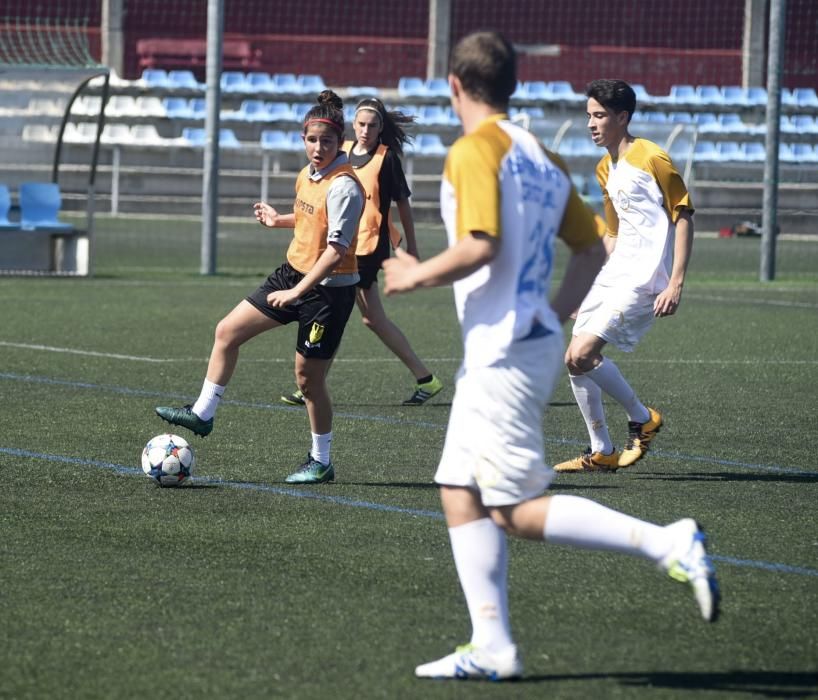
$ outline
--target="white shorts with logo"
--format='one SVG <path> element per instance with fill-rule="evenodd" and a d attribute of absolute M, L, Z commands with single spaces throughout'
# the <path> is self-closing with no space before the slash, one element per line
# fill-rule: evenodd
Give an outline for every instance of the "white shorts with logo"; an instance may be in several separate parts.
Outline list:
<path fill-rule="evenodd" d="M 563 333 L 554 333 L 543 338 L 535 338 L 514 343 L 504 364 L 459 371 L 443 452 L 435 477 L 437 484 L 479 489 L 484 506 L 503 506 L 519 503 L 542 494 L 553 478 L 553 470 L 544 462 L 543 415 L 557 380 L 562 375 Z"/>
<path fill-rule="evenodd" d="M 623 351 L 628 352 L 633 351 L 641 338 L 651 327 L 655 320 L 653 307 L 655 296 L 632 291 L 594 285 L 581 304 L 572 332 L 574 336 L 584 332 L 601 338 Z"/>

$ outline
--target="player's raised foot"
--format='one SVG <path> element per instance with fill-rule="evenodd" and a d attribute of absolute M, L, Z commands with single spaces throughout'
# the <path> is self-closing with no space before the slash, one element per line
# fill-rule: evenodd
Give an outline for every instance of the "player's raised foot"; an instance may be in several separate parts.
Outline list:
<path fill-rule="evenodd" d="M 660 568 L 666 571 L 674 580 L 691 585 L 703 619 L 712 622 L 716 620 L 719 613 L 720 593 L 714 568 L 706 552 L 705 545 L 706 537 L 694 519 L 684 519 L 665 527 L 672 532 L 676 543 L 671 551 L 660 564 Z"/>
<path fill-rule="evenodd" d="M 468 679 L 498 681 L 519 678 L 523 672 L 523 666 L 516 647 L 512 645 L 505 651 L 496 654 L 468 644 L 457 647 L 455 652 L 438 660 L 417 666 L 415 670 L 415 675 L 420 678 L 441 679 Z"/>
<path fill-rule="evenodd" d="M 280 398 L 281 401 L 286 404 L 296 406 L 305 406 L 305 401 L 303 393 L 299 390 L 295 390 L 294 392 L 288 395 L 282 395 Z"/>
<path fill-rule="evenodd" d="M 620 457 L 620 453 L 615 450 L 609 454 L 605 454 L 601 452 L 593 452 L 589 446 L 579 457 L 557 464 L 553 467 L 556 472 L 561 472 L 565 473 L 587 471 L 615 471 L 618 467 Z"/>
<path fill-rule="evenodd" d="M 641 459 L 648 451 L 650 442 L 661 429 L 663 422 L 661 414 L 653 408 L 648 407 L 649 419 L 646 423 L 628 422 L 629 437 L 619 459 L 618 467 L 627 467 Z"/>
<path fill-rule="evenodd" d="M 440 392 L 443 388 L 443 384 L 437 377 L 433 375 L 431 380 L 425 383 L 420 384 L 416 384 L 415 390 L 412 396 L 403 402 L 404 406 L 421 405 Z"/>
<path fill-rule="evenodd" d="M 160 406 L 155 408 L 156 414 L 168 423 L 186 428 L 190 430 L 200 437 L 204 437 L 212 432 L 214 421 L 213 417 L 206 421 L 202 419 L 192 411 L 192 406 L 188 404 L 181 408 L 165 407 Z"/>
<path fill-rule="evenodd" d="M 332 464 L 324 464 L 316 460 L 309 453 L 306 460 L 296 471 L 285 478 L 286 483 L 303 484 L 318 484 L 333 481 L 335 477 L 334 472 L 334 468 Z"/>

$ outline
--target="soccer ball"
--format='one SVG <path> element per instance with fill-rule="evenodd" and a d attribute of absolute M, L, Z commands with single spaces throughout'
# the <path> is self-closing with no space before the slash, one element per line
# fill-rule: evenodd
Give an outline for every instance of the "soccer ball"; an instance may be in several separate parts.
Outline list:
<path fill-rule="evenodd" d="M 173 434 L 162 434 L 154 437 L 148 442 L 142 453 L 141 460 L 142 468 L 146 475 L 155 481 L 161 486 L 177 486 L 190 479 L 195 461 L 193 450 L 185 439 Z"/>

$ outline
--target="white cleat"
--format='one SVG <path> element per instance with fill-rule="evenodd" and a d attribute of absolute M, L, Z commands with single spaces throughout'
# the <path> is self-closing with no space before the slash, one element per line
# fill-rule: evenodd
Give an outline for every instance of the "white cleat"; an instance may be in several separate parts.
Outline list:
<path fill-rule="evenodd" d="M 516 647 L 512 645 L 506 651 L 499 653 L 492 653 L 468 644 L 458 647 L 454 653 L 437 660 L 416 667 L 415 675 L 420 678 L 445 679 L 473 679 L 497 681 L 520 677 L 524 669 Z"/>
<path fill-rule="evenodd" d="M 683 519 L 666 527 L 673 532 L 676 543 L 668 556 L 660 563 L 660 567 L 673 579 L 691 585 L 703 619 L 710 622 L 716 621 L 719 613 L 720 594 L 714 568 L 705 550 L 705 535 L 694 519 Z"/>

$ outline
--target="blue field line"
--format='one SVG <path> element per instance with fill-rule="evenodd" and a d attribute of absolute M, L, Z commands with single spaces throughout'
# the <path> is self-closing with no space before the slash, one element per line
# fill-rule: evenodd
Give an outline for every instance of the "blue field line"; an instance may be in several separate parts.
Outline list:
<path fill-rule="evenodd" d="M 152 397 L 167 400 L 189 400 L 190 396 L 185 394 L 136 389 L 127 387 L 56 379 L 48 377 L 0 372 L 0 379 L 95 390 L 134 396 Z M 652 454 L 675 460 L 696 462 L 811 478 L 818 478 L 818 472 L 778 465 L 769 465 L 685 454 L 661 449 L 651 449 Z M 347 419 L 441 430 L 445 430 L 446 423 L 402 419 L 383 416 L 334 411 L 336 417 Z M 221 405 L 231 405 L 237 407 L 276 411 L 303 412 L 304 408 L 275 404 L 224 399 Z M 582 441 L 544 436 L 545 443 L 582 446 L 586 444 Z"/>
<path fill-rule="evenodd" d="M 227 487 L 237 489 L 268 493 L 303 499 L 309 499 L 330 504 L 440 520 L 445 520 L 441 512 L 403 507 L 324 494 L 306 489 L 297 489 L 272 486 L 250 482 L 235 482 L 216 477 L 195 477 L 195 483 L 200 484 Z M 39 459 L 54 462 L 102 468 L 121 474 L 143 476 L 142 470 L 136 468 L 103 461 L 49 454 L 14 448 L 0 448 L 0 454 L 30 459 Z M 779 573 L 818 577 L 818 570 L 803 567 L 717 555 L 710 555 L 713 560 L 741 567 L 754 568 Z"/>

